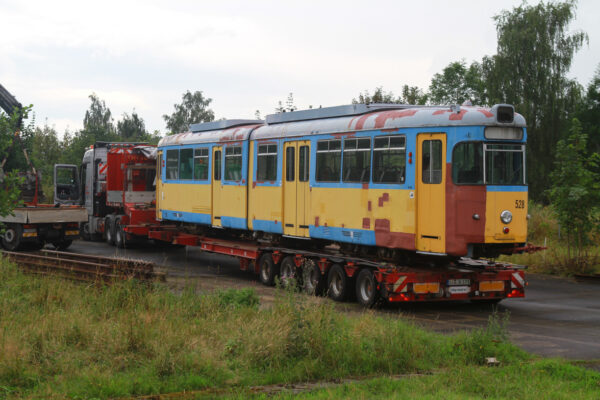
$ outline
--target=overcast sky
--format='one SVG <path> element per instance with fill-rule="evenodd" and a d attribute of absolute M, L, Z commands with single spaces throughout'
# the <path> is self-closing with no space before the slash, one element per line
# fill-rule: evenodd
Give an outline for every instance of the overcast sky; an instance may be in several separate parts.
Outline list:
<path fill-rule="evenodd" d="M 496 32 L 492 16 L 520 4 L 521 0 L 383 1 L 310 1 L 227 1 L 157 1 L 84 1 L 0 0 L 0 81 L 22 104 L 34 104 L 37 125 L 49 124 L 59 131 L 80 129 L 93 92 L 106 102 L 116 120 L 135 110 L 145 120 L 147 129 L 166 131 L 162 114 L 170 114 L 184 92 L 200 90 L 213 100 L 211 106 L 218 118 L 253 118 L 257 108 L 264 115 L 271 112 L 292 91 L 298 108 L 347 104 L 362 91 L 380 86 L 399 94 L 403 84 L 427 88 L 433 75 L 453 61 L 464 59 L 469 63 L 496 52 Z M 569 29 L 587 31 L 590 42 L 575 57 L 570 74 L 586 87 L 600 62 L 600 1 L 580 0 L 575 21 Z"/>

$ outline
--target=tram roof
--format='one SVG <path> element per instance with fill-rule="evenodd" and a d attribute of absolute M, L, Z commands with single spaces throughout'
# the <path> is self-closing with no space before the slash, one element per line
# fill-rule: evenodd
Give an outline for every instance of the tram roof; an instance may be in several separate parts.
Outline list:
<path fill-rule="evenodd" d="M 481 126 L 497 126 L 522 127 L 526 126 L 524 117 L 515 112 L 511 105 L 499 104 L 490 108 L 474 106 L 421 106 L 390 104 L 352 105 L 297 111 L 266 116 L 266 125 L 260 121 L 243 121 L 244 125 L 215 130 L 202 130 L 203 123 L 192 125 L 197 132 L 188 132 L 165 137 L 160 141 L 159 146 L 180 145 L 201 143 L 230 142 L 243 141 L 249 139 L 268 139 L 375 130 L 385 130 L 420 127 Z"/>

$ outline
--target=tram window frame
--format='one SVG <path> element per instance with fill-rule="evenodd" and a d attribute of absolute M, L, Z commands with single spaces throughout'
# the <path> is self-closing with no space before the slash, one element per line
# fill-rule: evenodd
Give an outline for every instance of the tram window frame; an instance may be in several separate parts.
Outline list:
<path fill-rule="evenodd" d="M 194 152 L 192 148 L 182 148 L 179 152 L 179 180 L 193 180 L 193 156 Z"/>
<path fill-rule="evenodd" d="M 336 182 L 340 182 L 341 178 L 341 172 L 342 150 L 341 146 L 342 142 L 341 139 L 326 139 L 317 141 L 316 160 L 316 164 L 315 181 L 318 182 L 331 183 Z M 330 179 L 323 177 L 324 172 L 323 168 L 328 168 Z M 337 176 L 337 179 L 333 179 Z"/>
<path fill-rule="evenodd" d="M 205 147 L 194 148 L 193 176 L 194 181 L 204 181 L 208 180 L 210 163 L 209 156 L 209 148 Z"/>
<path fill-rule="evenodd" d="M 298 177 L 299 182 L 309 182 L 310 166 L 310 148 L 307 144 L 299 147 L 298 156 L 299 158 Z"/>
<path fill-rule="evenodd" d="M 375 136 L 373 143 L 372 170 L 372 182 L 375 184 L 404 184 L 406 177 L 406 135 L 386 135 L 384 136 Z M 396 168 L 400 174 L 395 174 L 391 168 Z M 392 165 L 392 160 L 397 160 L 398 165 Z"/>
<path fill-rule="evenodd" d="M 286 148 L 286 181 L 291 182 L 295 181 L 295 149 L 294 145 Z"/>
<path fill-rule="evenodd" d="M 526 144 L 522 142 L 517 143 L 473 141 L 463 141 L 456 144 L 453 149 L 452 160 L 452 180 L 455 185 L 462 185 L 475 186 L 479 185 L 510 186 L 523 186 L 527 185 L 526 180 Z M 503 183 L 489 179 L 488 165 L 491 161 L 494 152 L 510 152 L 521 153 L 520 161 L 521 163 L 519 174 L 521 178 L 520 183 L 509 182 Z M 467 145 L 477 146 L 480 157 L 480 163 L 481 175 L 477 181 L 474 179 L 470 181 L 459 180 L 458 176 L 462 170 L 456 168 L 457 164 L 458 151 L 460 151 L 461 147 Z M 492 146 L 508 146 L 514 146 L 513 150 L 505 149 L 496 149 Z M 521 149 L 516 149 L 517 146 Z"/>
<path fill-rule="evenodd" d="M 524 143 L 491 143 L 483 142 L 484 181 L 487 185 L 502 186 L 518 186 L 526 184 L 526 149 Z M 508 160 L 500 158 L 500 156 L 508 157 L 508 153 L 517 153 L 521 155 L 519 169 L 511 172 L 506 168 L 501 169 L 505 173 L 509 173 L 513 177 L 520 177 L 520 183 L 516 183 L 512 181 L 505 181 L 506 177 L 502 178 L 494 178 L 494 168 L 495 159 L 504 164 L 508 164 Z M 491 180 L 488 176 L 488 169 L 492 177 Z M 513 158 L 513 163 L 519 158 Z M 488 168 L 488 164 L 491 164 L 491 168 Z M 518 171 L 518 175 L 514 174 Z"/>
<path fill-rule="evenodd" d="M 179 176 L 179 149 L 166 149 L 166 172 L 165 176 L 166 180 L 178 180 Z M 173 158 L 173 154 L 176 156 Z"/>
<path fill-rule="evenodd" d="M 345 183 L 368 183 L 371 178 L 371 137 L 357 137 L 355 138 L 344 138 L 343 145 L 342 170 L 342 181 Z M 357 178 L 358 173 L 358 169 L 360 169 L 360 177 Z M 359 166 L 362 162 L 363 166 Z"/>
<path fill-rule="evenodd" d="M 278 145 L 273 143 L 262 143 L 257 146 L 256 178 L 258 182 L 273 182 L 277 180 L 278 150 Z"/>
<path fill-rule="evenodd" d="M 443 144 L 441 140 L 437 139 L 427 139 L 422 141 L 421 152 L 421 178 L 423 183 L 428 184 L 438 184 L 442 183 L 443 165 L 444 160 L 442 160 L 443 150 Z M 434 150 L 434 145 L 435 145 L 440 147 Z M 427 152 L 426 150 L 426 144 L 429 144 Z"/>
<path fill-rule="evenodd" d="M 225 147 L 225 159 L 224 163 L 225 169 L 224 180 L 238 182 L 242 180 L 242 145 L 232 145 Z"/>
<path fill-rule="evenodd" d="M 214 154 L 213 163 L 213 180 L 216 181 L 221 181 L 222 177 L 222 167 L 221 169 L 222 163 L 222 150 L 215 150 L 213 154 Z"/>

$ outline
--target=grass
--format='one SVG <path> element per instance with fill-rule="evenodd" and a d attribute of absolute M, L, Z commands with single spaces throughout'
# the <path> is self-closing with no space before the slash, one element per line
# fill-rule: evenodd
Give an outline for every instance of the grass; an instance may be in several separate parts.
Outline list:
<path fill-rule="evenodd" d="M 502 259 L 511 262 L 528 266 L 530 272 L 564 276 L 569 276 L 580 273 L 587 274 L 600 273 L 600 237 L 596 236 L 591 237 L 593 245 L 586 249 L 584 254 L 580 257 L 575 257 L 573 254 L 569 255 L 567 243 L 564 237 L 560 235 L 560 228 L 555 215 L 551 207 L 530 203 L 529 208 L 530 219 L 528 223 L 528 241 L 536 245 L 549 247 L 546 250 L 530 254 L 518 254 L 510 256 L 503 256 Z"/>
<path fill-rule="evenodd" d="M 221 398 L 258 399 L 272 399 L 276 400 L 293 399 L 319 400 L 324 399 L 359 399 L 388 400 L 413 398 L 424 399 L 529 399 L 533 400 L 544 399 L 597 399 L 600 392 L 600 374 L 573 366 L 561 360 L 542 360 L 529 363 L 519 363 L 505 367 L 487 368 L 468 366 L 458 366 L 452 369 L 424 376 L 414 376 L 399 378 L 382 377 L 299 393 L 284 391 L 272 396 L 264 394 L 255 394 L 239 390 L 224 394 Z"/>
<path fill-rule="evenodd" d="M 518 368 L 527 368 L 531 357 L 506 340 L 506 316 L 493 315 L 487 328 L 450 336 L 428 332 L 404 321 L 367 312 L 357 317 L 349 317 L 334 310 L 331 303 L 320 304 L 309 297 L 279 290 L 274 307 L 260 308 L 256 293 L 251 289 L 219 291 L 211 294 L 196 293 L 191 289 L 175 294 L 164 285 L 150 286 L 127 282 L 107 287 L 91 287 L 52 278 L 24 275 L 12 264 L 0 259 L 0 398 L 54 398 L 97 399 L 208 389 L 225 389 L 232 396 L 246 396 L 245 388 L 258 385 L 339 379 L 354 376 L 376 376 L 437 371 L 446 371 L 423 379 L 461 379 L 477 378 L 482 386 L 489 373 L 499 382 L 504 378 L 494 375 L 504 370 L 516 380 Z M 376 380 L 355 384 L 356 398 L 368 398 L 370 390 L 391 390 L 398 383 Z M 486 357 L 496 357 L 503 367 L 492 372 L 484 367 Z M 313 392 L 306 396 L 329 396 L 337 397 L 337 392 Z M 457 385 L 447 390 L 464 390 Z"/>

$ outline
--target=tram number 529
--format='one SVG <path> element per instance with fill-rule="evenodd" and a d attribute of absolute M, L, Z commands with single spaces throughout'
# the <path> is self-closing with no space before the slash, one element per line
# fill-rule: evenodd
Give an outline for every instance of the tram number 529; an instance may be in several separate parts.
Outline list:
<path fill-rule="evenodd" d="M 525 201 L 523 200 L 515 200 L 515 208 L 520 209 L 524 209 L 525 207 Z"/>

